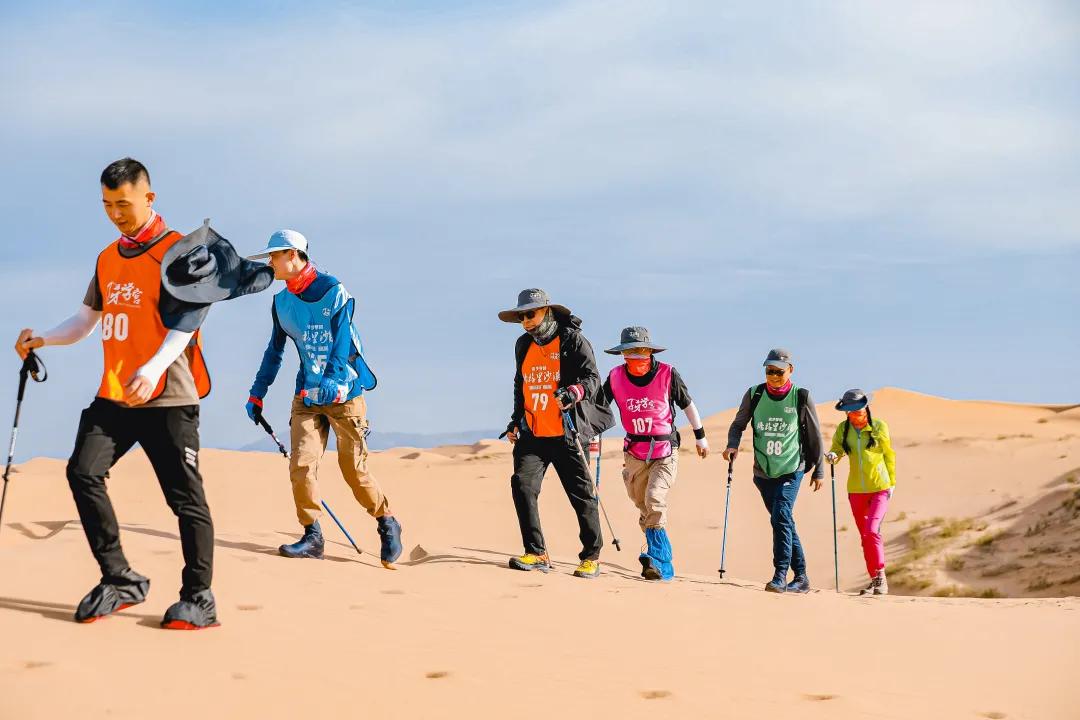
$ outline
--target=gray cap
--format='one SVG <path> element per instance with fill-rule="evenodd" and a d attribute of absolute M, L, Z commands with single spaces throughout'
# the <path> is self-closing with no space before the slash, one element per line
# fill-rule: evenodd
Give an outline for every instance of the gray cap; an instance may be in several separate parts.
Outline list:
<path fill-rule="evenodd" d="M 782 348 L 775 348 L 770 350 L 762 366 L 772 366 L 782 368 L 786 366 L 793 366 L 793 362 L 790 351 Z"/>
<path fill-rule="evenodd" d="M 520 292 L 518 296 L 518 305 L 513 308 L 499 312 L 498 316 L 500 320 L 510 323 L 516 323 L 520 322 L 518 315 L 522 312 L 550 306 L 556 314 L 570 315 L 571 311 L 564 306 L 552 303 L 549 296 L 542 288 L 529 288 Z"/>
<path fill-rule="evenodd" d="M 856 388 L 845 391 L 842 397 L 836 404 L 835 409 L 844 412 L 856 412 L 868 406 L 869 399 L 866 393 L 860 389 Z"/>
<path fill-rule="evenodd" d="M 666 348 L 652 343 L 648 329 L 640 326 L 633 326 L 625 328 L 621 331 L 620 344 L 612 348 L 605 350 L 606 354 L 619 355 L 625 350 L 646 348 L 651 350 L 655 353 L 663 352 Z"/>

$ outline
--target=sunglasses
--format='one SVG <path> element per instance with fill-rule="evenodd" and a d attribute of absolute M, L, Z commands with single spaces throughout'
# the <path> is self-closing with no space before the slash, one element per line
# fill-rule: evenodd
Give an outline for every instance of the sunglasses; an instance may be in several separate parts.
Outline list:
<path fill-rule="evenodd" d="M 786 371 L 782 369 L 774 367 L 767 367 L 764 373 L 768 376 L 775 376 L 780 377 L 784 375 Z"/>
<path fill-rule="evenodd" d="M 538 311 L 536 310 L 531 310 L 518 313 L 518 318 L 519 322 L 533 319 L 536 315 Z"/>

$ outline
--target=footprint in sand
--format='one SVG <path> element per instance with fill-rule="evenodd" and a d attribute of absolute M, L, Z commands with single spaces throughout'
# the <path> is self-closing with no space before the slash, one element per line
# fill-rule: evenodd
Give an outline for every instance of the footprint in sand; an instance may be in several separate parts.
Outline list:
<path fill-rule="evenodd" d="M 993 711 L 989 712 L 985 712 L 980 714 L 981 717 L 987 718 L 991 720 L 1004 720 L 1008 716 L 1004 713 Z"/>
<path fill-rule="evenodd" d="M 385 590 L 381 591 L 382 594 L 391 595 L 405 595 L 405 592 L 402 590 L 394 589 Z"/>
<path fill-rule="evenodd" d="M 361 604 L 354 604 L 349 606 L 350 611 L 351 610 L 363 610 L 365 606 Z"/>
<path fill-rule="evenodd" d="M 640 696 L 644 699 L 650 700 L 655 699 L 660 699 L 670 697 L 672 693 L 666 690 L 649 690 L 645 691 L 640 691 Z"/>
<path fill-rule="evenodd" d="M 439 679 L 448 677 L 450 673 L 446 671 L 434 671 L 426 673 L 425 677 L 428 679 Z"/>
<path fill-rule="evenodd" d="M 23 664 L 23 668 L 28 670 L 42 668 L 47 667 L 53 665 L 53 663 L 48 661 L 25 661 Z"/>
<path fill-rule="evenodd" d="M 543 587 L 543 585 L 539 583 L 536 583 L 532 584 L 520 584 L 519 587 L 528 588 L 536 588 Z"/>
<path fill-rule="evenodd" d="M 831 700 L 836 698 L 837 696 L 833 694 L 804 694 L 803 697 L 805 700 L 818 702 L 822 702 Z"/>
<path fill-rule="evenodd" d="M 236 606 L 237 610 L 242 611 L 254 611 L 261 610 L 263 606 L 256 604 L 240 604 Z"/>
<path fill-rule="evenodd" d="M 403 455 L 401 459 L 406 460 L 414 460 L 420 458 L 421 456 L 419 452 L 416 452 L 405 455 Z"/>
<path fill-rule="evenodd" d="M 237 672 L 233 672 L 231 677 L 235 680 L 245 680 L 248 678 L 245 674 Z"/>

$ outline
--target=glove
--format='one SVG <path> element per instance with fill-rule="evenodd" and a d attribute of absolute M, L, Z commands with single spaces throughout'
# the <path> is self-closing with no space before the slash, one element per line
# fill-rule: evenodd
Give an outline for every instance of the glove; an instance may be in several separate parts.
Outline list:
<path fill-rule="evenodd" d="M 840 458 L 838 454 L 833 452 L 825 453 L 824 459 L 829 463 L 833 465 L 837 464 L 839 462 Z"/>
<path fill-rule="evenodd" d="M 895 486 L 888 488 L 887 493 L 887 497 L 890 501 L 892 499 L 894 492 Z"/>
<path fill-rule="evenodd" d="M 559 405 L 560 409 L 566 410 L 580 402 L 584 396 L 584 389 L 579 383 L 565 388 L 560 388 L 553 393 L 553 396 Z"/>
<path fill-rule="evenodd" d="M 250 396 L 245 407 L 249 418 L 253 423 L 257 424 L 261 418 L 263 405 L 262 399 L 255 396 Z"/>
<path fill-rule="evenodd" d="M 319 395 L 320 405 L 344 403 L 349 391 L 349 386 L 340 384 L 329 378 L 324 377 L 320 383 L 319 388 Z"/>

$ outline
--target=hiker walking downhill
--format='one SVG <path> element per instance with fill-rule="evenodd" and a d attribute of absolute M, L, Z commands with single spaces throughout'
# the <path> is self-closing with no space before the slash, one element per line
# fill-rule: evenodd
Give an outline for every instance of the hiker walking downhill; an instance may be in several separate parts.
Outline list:
<path fill-rule="evenodd" d="M 610 409 L 598 403 L 600 380 L 592 347 L 581 332 L 581 321 L 562 305 L 553 304 L 545 291 L 533 288 L 520 292 L 517 306 L 499 313 L 499 320 L 520 325 L 524 331 L 515 344 L 514 406 L 506 434 L 513 445 L 514 472 L 510 483 L 525 553 L 508 562 L 513 569 L 549 571 L 552 567 L 539 520 L 538 501 L 542 480 L 548 466 L 553 464 L 578 519 L 581 550 L 575 576 L 593 579 L 599 572 L 599 554 L 603 544 L 596 492 L 589 473 L 588 440 L 614 425 Z"/>
<path fill-rule="evenodd" d="M 855 522 L 859 531 L 866 567 L 870 581 L 869 585 L 860 591 L 860 595 L 887 595 L 888 591 L 885 569 L 884 542 L 880 531 L 895 485 L 895 453 L 892 446 L 888 426 L 884 420 L 873 418 L 866 393 L 859 389 L 852 389 L 845 392 L 836 405 L 837 410 L 846 413 L 846 419 L 839 424 L 833 438 L 830 451 L 824 458 L 835 466 L 843 456 L 849 457 L 848 495 Z"/>
<path fill-rule="evenodd" d="M 623 444 L 623 477 L 628 495 L 639 511 L 639 525 L 647 541 L 639 557 L 643 577 L 648 580 L 670 580 L 674 576 L 673 553 L 667 533 L 667 497 L 676 480 L 681 437 L 675 427 L 676 405 L 684 411 L 694 431 L 697 455 L 703 459 L 708 456 L 708 445 L 700 416 L 684 382 L 675 368 L 654 358 L 666 349 L 653 343 L 646 327 L 634 326 L 622 330 L 619 344 L 604 352 L 622 356 L 624 363 L 610 372 L 602 388 L 604 402 L 615 402 L 626 434 Z"/>
<path fill-rule="evenodd" d="M 790 381 L 794 368 L 790 353 L 783 349 L 772 349 L 764 362 L 766 381 L 747 390 L 729 430 L 724 459 L 729 460 L 737 456 L 742 434 L 749 422 L 753 426 L 754 481 L 770 514 L 773 536 L 774 577 L 764 588 L 771 592 L 808 592 L 810 585 L 807 577 L 805 553 L 795 527 L 793 509 L 804 474 L 812 469 L 811 486 L 815 492 L 820 489 L 824 473 L 822 463 L 822 442 L 817 414 L 808 390 L 796 386 Z M 794 572 L 794 580 L 787 582 L 788 568 Z"/>
<path fill-rule="evenodd" d="M 79 602 L 74 619 L 85 624 L 146 600 L 151 581 L 132 569 L 121 548 L 119 526 L 104 480 L 115 463 L 138 442 L 149 459 L 170 508 L 177 517 L 184 562 L 179 601 L 168 608 L 160 624 L 169 629 L 197 629 L 217 625 L 216 604 L 211 590 L 214 532 L 199 469 L 199 400 L 210 392 L 210 379 L 202 353 L 199 328 L 209 305 L 187 305 L 176 298 L 163 283 L 161 268 L 168 252 L 179 246 L 182 239 L 152 208 L 155 198 L 145 166 L 129 157 L 106 166 L 100 179 L 104 211 L 122 235 L 98 254 L 94 273 L 80 308 L 70 319 L 37 336 L 30 328 L 22 331 L 15 346 L 20 358 L 39 346 L 69 345 L 87 338 L 100 320 L 105 369 L 95 399 L 81 414 L 74 448 L 65 472 L 87 540 L 101 571 L 101 581 Z M 269 275 L 254 273 L 236 289 L 237 295 L 257 291 L 269 285 Z M 246 267 L 234 256 L 233 270 L 243 271 Z M 207 266 L 192 262 L 191 268 L 207 270 Z"/>
<path fill-rule="evenodd" d="M 292 340 L 301 358 L 291 408 L 291 440 L 290 475 L 297 518 L 304 531 L 298 542 L 279 546 L 282 556 L 297 558 L 322 558 L 325 542 L 319 522 L 322 513 L 317 478 L 319 462 L 326 448 L 331 427 L 336 435 L 339 468 L 357 500 L 377 522 L 382 564 L 389 568 L 402 555 L 401 529 L 387 498 L 369 472 L 366 438 L 368 426 L 364 393 L 374 388 L 377 380 L 364 359 L 361 339 L 353 323 L 355 301 L 338 279 L 318 269 L 308 256 L 308 240 L 293 229 L 273 232 L 265 249 L 248 259 L 267 259 L 276 279 L 286 281 L 286 287 L 275 295 L 271 308 L 273 328 L 262 362 L 250 389 L 246 409 L 248 417 L 257 424 L 263 412 L 263 400 L 281 367 L 287 338 Z"/>

